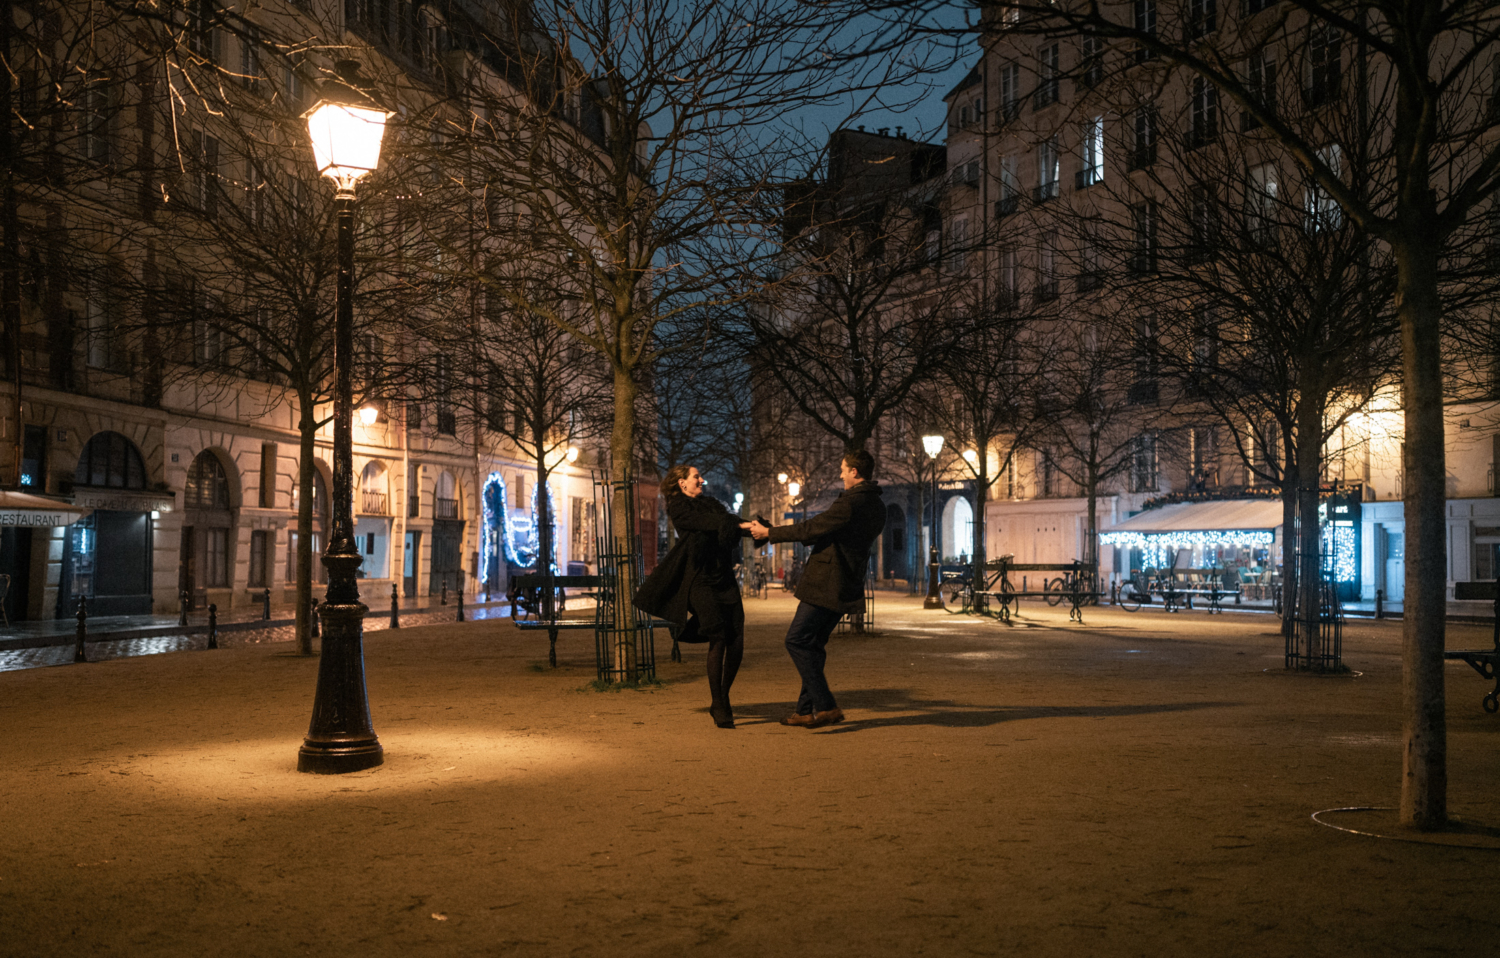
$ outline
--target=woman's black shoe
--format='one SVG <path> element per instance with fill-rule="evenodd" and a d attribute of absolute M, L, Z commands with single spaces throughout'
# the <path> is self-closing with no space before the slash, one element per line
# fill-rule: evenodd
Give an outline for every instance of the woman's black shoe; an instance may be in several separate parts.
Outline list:
<path fill-rule="evenodd" d="M 728 706 L 711 705 L 709 712 L 717 727 L 731 729 L 735 728 L 734 719 L 732 712 Z"/>

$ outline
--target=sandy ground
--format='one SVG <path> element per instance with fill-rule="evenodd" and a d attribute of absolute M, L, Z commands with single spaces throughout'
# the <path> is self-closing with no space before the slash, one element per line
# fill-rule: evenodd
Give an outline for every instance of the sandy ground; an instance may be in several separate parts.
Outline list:
<path fill-rule="evenodd" d="M 1308 817 L 1322 808 L 1394 805 L 1400 778 L 1398 623 L 1351 624 L 1344 656 L 1360 677 L 1286 675 L 1270 617 L 1091 610 L 1085 628 L 1039 606 L 1017 627 L 921 611 L 919 601 L 880 597 L 879 635 L 835 637 L 828 672 L 850 721 L 814 732 L 777 725 L 796 695 L 795 675 L 779 643 L 793 606 L 782 597 L 751 601 L 748 651 L 734 699 L 740 728 L 720 731 L 709 720 L 700 646 L 675 665 L 660 644 L 662 686 L 649 692 L 594 692 L 591 636 L 564 634 L 560 669 L 545 668 L 545 638 L 497 621 L 373 633 L 366 641 L 370 705 L 388 759 L 380 769 L 330 778 L 296 773 L 295 757 L 310 714 L 316 664 L 273 644 L 0 673 L 0 955 L 333 955 L 716 956 L 1102 955 L 1351 956 L 1494 954 L 1500 933 L 1500 839 L 1483 834 L 1443 839 L 1480 848 L 1365 838 L 1319 826 Z M 1450 806 L 1479 825 L 1500 826 L 1500 717 L 1480 711 L 1485 684 L 1463 664 L 1449 664 Z M 1449 647 L 1488 646 L 1486 630 L 1455 627 Z M 1380 826 L 1380 812 L 1334 816 L 1356 827 Z"/>

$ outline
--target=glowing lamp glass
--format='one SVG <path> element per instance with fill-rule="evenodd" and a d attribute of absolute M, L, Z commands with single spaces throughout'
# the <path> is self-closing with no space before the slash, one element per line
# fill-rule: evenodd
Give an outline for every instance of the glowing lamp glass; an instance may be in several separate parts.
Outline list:
<path fill-rule="evenodd" d="M 800 495 L 801 488 L 800 483 L 793 481 L 788 484 L 788 492 L 790 496 L 794 498 Z"/>
<path fill-rule="evenodd" d="M 569 447 L 566 453 L 566 460 L 570 463 L 576 462 L 580 454 L 578 447 Z"/>
<path fill-rule="evenodd" d="M 360 421 L 367 426 L 373 425 L 378 421 L 379 411 L 377 407 L 367 404 L 359 410 Z"/>
<path fill-rule="evenodd" d="M 361 176 L 377 168 L 380 155 L 384 128 L 390 114 L 383 110 L 336 103 L 323 100 L 306 114 L 309 135 L 312 142 L 316 166 L 320 174 L 333 178 L 342 185 L 351 184 Z"/>
<path fill-rule="evenodd" d="M 786 484 L 789 478 L 788 474 L 784 472 L 778 473 L 777 479 L 778 483 L 782 484 Z"/>
<path fill-rule="evenodd" d="M 944 437 L 941 435 L 923 435 L 922 440 L 923 448 L 929 458 L 934 459 L 940 454 L 944 444 Z"/>
<path fill-rule="evenodd" d="M 976 451 L 972 449 L 964 451 L 963 457 L 969 464 L 976 464 L 978 460 L 978 455 Z"/>

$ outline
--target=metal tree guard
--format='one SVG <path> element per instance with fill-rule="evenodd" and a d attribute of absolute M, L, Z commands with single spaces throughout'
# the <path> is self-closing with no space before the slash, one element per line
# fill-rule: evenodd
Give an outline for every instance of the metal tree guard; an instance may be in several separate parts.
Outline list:
<path fill-rule="evenodd" d="M 597 474 L 592 478 L 596 503 L 602 500 L 601 519 L 596 535 L 600 583 L 596 611 L 596 659 L 598 680 L 614 683 L 632 683 L 655 678 L 654 631 L 652 618 L 634 606 L 632 600 L 641 580 L 642 552 L 636 517 L 636 491 L 634 478 L 628 474 L 623 481 L 612 481 Z M 614 503 L 618 494 L 629 504 L 624 517 L 625 536 L 614 536 Z"/>
<path fill-rule="evenodd" d="M 1341 653 L 1344 616 L 1335 579 L 1332 553 L 1319 551 L 1319 580 L 1312 587 L 1317 589 L 1317 610 L 1314 622 L 1302 615 L 1300 594 L 1284 597 L 1285 608 L 1291 611 L 1294 625 L 1286 640 L 1285 667 L 1289 670 L 1323 672 L 1343 672 Z M 1309 586 L 1299 575 L 1295 584 L 1297 594 Z M 1293 549 L 1291 562 L 1298 562 L 1298 553 Z"/>

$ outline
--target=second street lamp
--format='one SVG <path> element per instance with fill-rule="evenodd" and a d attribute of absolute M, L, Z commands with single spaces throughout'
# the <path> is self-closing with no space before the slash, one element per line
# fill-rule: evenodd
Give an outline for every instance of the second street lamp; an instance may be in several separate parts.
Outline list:
<path fill-rule="evenodd" d="M 928 591 L 924 603 L 924 609 L 942 608 L 942 603 L 939 593 L 939 582 L 940 568 L 937 535 L 938 529 L 937 480 L 937 458 L 944 446 L 944 436 L 935 434 L 922 436 L 923 448 L 929 458 L 932 469 L 931 521 L 930 531 Z"/>
<path fill-rule="evenodd" d="M 360 601 L 356 578 L 362 560 L 353 536 L 352 499 L 354 188 L 358 179 L 378 166 L 384 126 L 390 114 L 359 90 L 358 63 L 345 60 L 335 64 L 340 79 L 323 83 L 318 103 L 305 114 L 318 171 L 336 181 L 337 245 L 337 274 L 334 337 L 334 438 L 331 536 L 322 559 L 328 574 L 326 601 L 319 610 L 322 623 L 322 645 L 314 707 L 309 731 L 299 752 L 298 771 L 326 774 L 356 771 L 382 764 L 383 751 L 370 721 L 362 648 L 362 624 L 367 608 Z"/>

